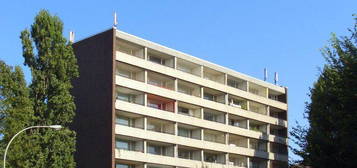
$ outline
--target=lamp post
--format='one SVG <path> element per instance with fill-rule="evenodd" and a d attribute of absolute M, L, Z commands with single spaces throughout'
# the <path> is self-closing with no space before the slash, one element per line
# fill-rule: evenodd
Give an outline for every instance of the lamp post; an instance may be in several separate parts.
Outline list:
<path fill-rule="evenodd" d="M 6 168 L 6 158 L 8 149 L 11 143 L 15 138 L 17 136 L 23 132 L 30 129 L 39 128 L 50 128 L 58 130 L 62 129 L 62 126 L 60 125 L 50 125 L 48 126 L 31 126 L 24 129 L 15 134 L 11 139 L 8 144 L 5 150 L 3 164 L 3 168 Z"/>

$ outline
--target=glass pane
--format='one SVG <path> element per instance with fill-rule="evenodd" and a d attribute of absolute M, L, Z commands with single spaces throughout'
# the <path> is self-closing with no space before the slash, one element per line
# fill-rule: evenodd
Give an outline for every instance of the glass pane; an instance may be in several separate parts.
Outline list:
<path fill-rule="evenodd" d="M 181 107 L 178 107 L 178 111 L 181 113 L 188 115 L 189 115 L 189 109 Z"/>
<path fill-rule="evenodd" d="M 129 142 L 118 140 L 116 142 L 116 148 L 120 149 L 129 150 Z"/>
<path fill-rule="evenodd" d="M 121 93 L 120 92 L 117 96 L 117 99 L 124 101 L 125 101 L 129 102 L 130 98 L 130 95 Z"/>
<path fill-rule="evenodd" d="M 155 146 L 148 146 L 148 152 L 152 154 L 155 154 L 160 155 L 161 153 L 161 147 Z"/>
<path fill-rule="evenodd" d="M 189 133 L 190 131 L 186 129 L 182 128 L 179 128 L 178 131 L 178 135 L 181 136 L 185 137 L 189 137 Z"/>
<path fill-rule="evenodd" d="M 116 164 L 116 168 L 133 168 L 133 166 L 125 164 Z"/>
<path fill-rule="evenodd" d="M 118 124 L 128 126 L 130 125 L 130 119 L 129 118 L 121 117 L 117 117 L 116 122 Z"/>
<path fill-rule="evenodd" d="M 162 62 L 161 58 L 156 57 L 152 56 L 149 56 L 149 61 L 154 62 L 160 64 L 162 64 Z"/>

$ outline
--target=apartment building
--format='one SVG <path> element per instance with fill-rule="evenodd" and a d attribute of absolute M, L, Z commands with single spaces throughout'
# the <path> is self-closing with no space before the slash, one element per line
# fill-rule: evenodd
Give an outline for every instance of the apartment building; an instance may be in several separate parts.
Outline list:
<path fill-rule="evenodd" d="M 129 34 L 113 28 L 77 42 L 73 44 L 78 61 L 80 74 L 80 78 L 74 81 L 73 93 L 77 107 L 77 113 L 73 127 L 77 132 L 77 145 L 76 160 L 79 168 L 220 168 L 286 168 L 288 159 L 287 120 L 287 89 L 243 74 Z"/>

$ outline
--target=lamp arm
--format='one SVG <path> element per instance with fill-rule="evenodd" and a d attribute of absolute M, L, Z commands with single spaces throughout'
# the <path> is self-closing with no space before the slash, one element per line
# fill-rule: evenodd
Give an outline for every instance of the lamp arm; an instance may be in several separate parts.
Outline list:
<path fill-rule="evenodd" d="M 48 126 L 30 126 L 32 127 L 28 127 L 20 131 L 13 136 L 9 142 L 5 150 L 3 162 L 3 168 L 6 168 L 6 160 L 7 152 L 9 148 L 9 147 L 12 142 L 18 135 L 27 130 L 35 128 L 51 128 Z"/>

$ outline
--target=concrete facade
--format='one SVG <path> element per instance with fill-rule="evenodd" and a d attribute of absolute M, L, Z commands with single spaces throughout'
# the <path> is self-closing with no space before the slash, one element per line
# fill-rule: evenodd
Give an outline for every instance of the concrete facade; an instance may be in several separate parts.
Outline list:
<path fill-rule="evenodd" d="M 80 78 L 74 81 L 74 87 L 73 91 L 77 107 L 77 115 L 75 119 L 74 128 L 77 132 L 78 136 L 76 159 L 79 167 L 146 168 L 200 167 L 215 168 L 283 168 L 287 167 L 288 156 L 287 149 L 287 113 L 288 109 L 287 100 L 287 88 L 271 84 L 209 62 L 123 32 L 116 29 L 111 29 L 75 43 L 74 47 L 80 69 Z"/>

